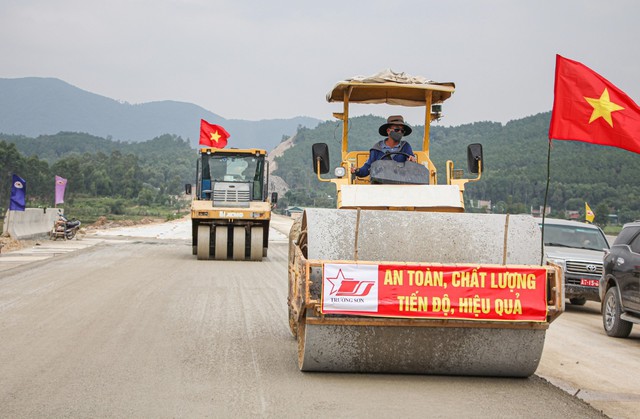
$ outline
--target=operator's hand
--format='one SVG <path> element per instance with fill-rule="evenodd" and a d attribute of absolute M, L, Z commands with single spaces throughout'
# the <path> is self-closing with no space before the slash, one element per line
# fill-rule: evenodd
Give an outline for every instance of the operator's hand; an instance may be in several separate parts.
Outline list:
<path fill-rule="evenodd" d="M 417 160 L 415 156 L 411 156 L 407 159 L 412 162 L 417 162 Z"/>
<path fill-rule="evenodd" d="M 351 173 L 354 174 L 357 169 L 353 166 L 351 168 Z"/>

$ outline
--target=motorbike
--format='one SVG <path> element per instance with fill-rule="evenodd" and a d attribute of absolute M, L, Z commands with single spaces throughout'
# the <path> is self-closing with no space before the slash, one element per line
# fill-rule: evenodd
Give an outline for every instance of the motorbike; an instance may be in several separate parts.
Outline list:
<path fill-rule="evenodd" d="M 79 220 L 75 219 L 68 220 L 62 216 L 57 220 L 55 222 L 50 235 L 51 240 L 56 240 L 59 238 L 67 240 L 73 239 L 76 235 L 80 228 L 81 223 Z"/>

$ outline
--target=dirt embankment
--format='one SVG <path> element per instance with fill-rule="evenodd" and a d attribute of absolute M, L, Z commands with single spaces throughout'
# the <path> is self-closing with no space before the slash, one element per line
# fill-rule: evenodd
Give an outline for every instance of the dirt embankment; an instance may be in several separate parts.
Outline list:
<path fill-rule="evenodd" d="M 270 152 L 267 158 L 269 162 L 269 179 L 270 183 L 269 188 L 271 192 L 278 192 L 279 196 L 284 196 L 289 189 L 289 185 L 281 178 L 273 173 L 277 168 L 277 163 L 275 162 L 275 158 L 280 156 L 288 149 L 294 146 L 295 136 L 292 136 L 278 145 L 274 150 Z"/>
<path fill-rule="evenodd" d="M 23 248 L 32 246 L 37 244 L 38 240 L 18 240 L 13 238 L 9 236 L 0 236 L 0 253 L 7 253 L 13 251 L 19 250 Z"/>

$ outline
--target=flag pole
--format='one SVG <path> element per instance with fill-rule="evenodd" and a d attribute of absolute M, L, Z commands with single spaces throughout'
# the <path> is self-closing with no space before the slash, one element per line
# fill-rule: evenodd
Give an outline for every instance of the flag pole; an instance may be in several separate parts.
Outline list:
<path fill-rule="evenodd" d="M 543 265 L 544 261 L 544 240 L 545 222 L 547 202 L 550 180 L 550 163 L 551 139 L 549 139 L 548 144 L 547 167 L 547 176 L 543 207 L 542 212 L 542 225 L 541 248 L 541 260 L 540 264 Z"/>

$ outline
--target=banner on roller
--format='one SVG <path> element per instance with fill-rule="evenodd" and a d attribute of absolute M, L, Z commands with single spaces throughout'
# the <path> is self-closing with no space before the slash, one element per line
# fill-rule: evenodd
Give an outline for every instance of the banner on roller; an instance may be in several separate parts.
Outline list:
<path fill-rule="evenodd" d="M 347 314 L 383 317 L 510 321 L 523 321 L 546 322 L 547 309 L 546 296 L 547 292 L 546 269 L 542 267 L 467 266 L 366 264 L 326 263 L 323 267 L 322 312 L 326 314 Z"/>

